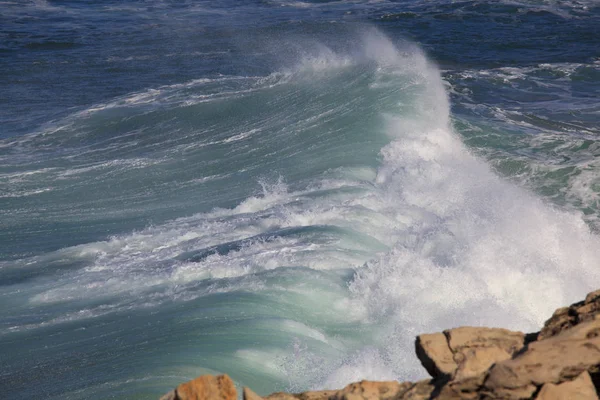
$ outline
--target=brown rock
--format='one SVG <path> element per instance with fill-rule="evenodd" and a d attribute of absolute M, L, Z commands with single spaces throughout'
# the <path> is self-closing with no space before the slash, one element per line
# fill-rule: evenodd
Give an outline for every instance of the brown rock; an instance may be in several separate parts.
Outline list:
<path fill-rule="evenodd" d="M 600 299 L 600 289 L 595 291 L 594 291 L 587 294 L 585 299 L 584 302 L 585 304 L 589 304 L 594 302 Z"/>
<path fill-rule="evenodd" d="M 171 391 L 161 397 L 159 400 L 177 400 L 177 395 L 175 390 L 171 390 Z"/>
<path fill-rule="evenodd" d="M 389 400 L 401 398 L 414 384 L 406 382 L 402 383 L 395 381 L 374 382 L 372 381 L 361 381 L 361 382 L 350 384 L 343 389 L 333 394 L 330 398 L 332 400 Z"/>
<path fill-rule="evenodd" d="M 557 309 L 554 313 L 551 318 L 546 321 L 538 336 L 538 340 L 545 339 L 556 335 L 580 323 L 593 319 L 596 314 L 600 313 L 600 290 L 589 293 L 586 297 L 584 301 L 575 303 L 570 306 Z"/>
<path fill-rule="evenodd" d="M 310 391 L 296 394 L 292 394 L 283 392 L 274 393 L 266 397 L 265 399 L 270 400 L 327 400 L 337 393 L 339 391 L 331 390 L 324 390 L 322 391 Z M 261 400 L 260 399 L 247 399 L 250 400 Z"/>
<path fill-rule="evenodd" d="M 288 393 L 282 392 L 277 392 L 271 394 L 266 397 L 265 398 L 265 399 L 272 400 L 298 400 L 298 396 L 297 398 L 296 395 Z"/>
<path fill-rule="evenodd" d="M 301 400 L 326 400 L 333 396 L 333 395 L 337 393 L 337 391 L 333 390 L 326 390 L 322 391 L 313 391 L 305 392 L 297 395 L 295 396 Z"/>
<path fill-rule="evenodd" d="M 422 380 L 415 384 L 409 383 L 403 383 L 410 385 L 410 389 L 405 392 L 400 399 L 403 400 L 425 400 L 431 398 L 435 388 L 431 381 L 427 380 Z M 445 399 L 439 398 L 439 400 L 447 400 Z"/>
<path fill-rule="evenodd" d="M 438 393 L 436 393 L 435 397 L 432 396 L 431 398 L 435 398 L 435 400 L 475 400 L 479 399 L 479 395 L 478 391 L 466 390 L 462 390 L 462 382 L 457 386 L 449 384 L 445 385 L 440 388 Z"/>
<path fill-rule="evenodd" d="M 262 400 L 264 399 L 249 388 L 248 387 L 244 387 L 243 390 L 243 400 Z"/>
<path fill-rule="evenodd" d="M 465 348 L 484 347 L 493 347 L 503 349 L 506 353 L 513 354 L 522 348 L 524 344 L 524 339 L 525 335 L 521 332 L 516 332 L 499 328 L 471 327 L 460 327 L 445 331 L 448 338 L 448 343 L 452 352 L 456 353 Z"/>
<path fill-rule="evenodd" d="M 423 334 L 418 336 L 415 342 L 415 348 L 417 356 L 428 373 L 434 378 L 442 376 L 450 376 L 456 371 L 457 365 L 453 358 L 453 354 L 449 348 L 446 336 L 442 333 L 434 333 L 432 334 Z"/>
<path fill-rule="evenodd" d="M 548 383 L 543 386 L 536 398 L 539 400 L 562 400 L 566 399 L 579 400 L 599 400 L 594 386 L 589 374 L 586 370 L 574 380 L 562 383 L 558 385 Z"/>
<path fill-rule="evenodd" d="M 439 333 L 419 335 L 415 343 L 416 353 L 422 364 L 433 378 L 453 376 L 457 380 L 475 377 L 483 373 L 493 364 L 510 358 L 524 346 L 525 334 L 498 328 L 468 327 L 460 327 Z"/>
<path fill-rule="evenodd" d="M 217 376 L 207 375 L 203 375 L 193 380 L 179 385 L 175 390 L 168 393 L 160 399 L 163 400 L 237 400 L 237 395 L 235 387 L 232 380 L 226 375 Z"/>
<path fill-rule="evenodd" d="M 474 378 L 481 376 L 480 383 L 483 383 L 483 378 L 482 374 L 488 370 L 492 365 L 498 362 L 510 359 L 513 355 L 500 347 L 478 347 L 470 349 L 465 349 L 454 358 L 461 356 L 462 360 L 460 361 L 456 372 L 454 376 L 454 380 L 459 381 Z"/>
<path fill-rule="evenodd" d="M 513 396 L 508 398 L 526 398 L 532 394 L 538 387 L 546 383 L 556 384 L 573 379 L 585 371 L 600 363 L 600 318 L 577 325 L 552 338 L 532 343 L 528 346 L 527 350 L 513 359 L 500 362 L 492 367 L 485 382 L 485 388 L 491 392 Z"/>
<path fill-rule="evenodd" d="M 470 327 L 460 327 L 445 331 L 448 341 L 449 347 L 453 354 L 453 358 L 458 367 L 453 377 L 453 381 L 470 380 L 469 387 L 483 383 L 483 374 L 495 363 L 509 359 L 524 346 L 525 334 L 498 328 Z"/>
<path fill-rule="evenodd" d="M 459 399 L 470 400 L 479 399 L 479 393 L 486 375 L 482 374 L 475 377 L 459 380 L 461 381 L 450 381 L 440 389 L 440 395 L 435 399 Z"/>
<path fill-rule="evenodd" d="M 574 311 L 573 315 L 570 315 L 570 307 L 563 307 L 556 310 L 553 314 L 550 319 L 545 322 L 544 326 L 538 335 L 538 340 L 554 336 L 566 329 L 576 324 L 576 314 Z"/>
<path fill-rule="evenodd" d="M 538 388 L 528 379 L 520 380 L 517 371 L 509 366 L 501 362 L 492 367 L 485 381 L 482 391 L 490 398 L 496 398 L 509 400 L 520 399 L 530 399 Z"/>

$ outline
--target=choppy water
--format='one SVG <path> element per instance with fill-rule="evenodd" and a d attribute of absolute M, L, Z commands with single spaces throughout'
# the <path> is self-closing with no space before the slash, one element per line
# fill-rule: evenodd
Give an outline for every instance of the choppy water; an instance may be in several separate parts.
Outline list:
<path fill-rule="evenodd" d="M 151 1 L 120 2 L 44 1 L 2 1 L 0 9 L 0 388 L 9 398 L 156 398 L 182 381 L 206 372 L 224 372 L 260 393 L 341 386 L 356 379 L 417 379 L 425 376 L 412 352 L 414 335 L 460 325 L 496 325 L 527 331 L 536 330 L 556 307 L 572 302 L 600 286 L 600 169 L 600 4 L 596 1 L 534 1 L 504 2 L 324 1 Z"/>

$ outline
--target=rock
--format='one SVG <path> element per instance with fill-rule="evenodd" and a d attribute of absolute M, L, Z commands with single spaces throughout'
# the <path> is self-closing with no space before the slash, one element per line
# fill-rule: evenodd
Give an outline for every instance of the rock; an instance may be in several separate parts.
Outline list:
<path fill-rule="evenodd" d="M 171 390 L 171 391 L 161 397 L 159 400 L 177 400 L 177 395 L 175 390 Z"/>
<path fill-rule="evenodd" d="M 439 333 L 419 335 L 415 343 L 416 353 L 422 364 L 433 378 L 445 377 L 460 380 L 476 377 L 486 371 L 493 364 L 510 358 L 524 346 L 525 334 L 498 328 L 460 327 Z"/>
<path fill-rule="evenodd" d="M 492 367 L 485 382 L 485 388 L 491 392 L 501 393 L 509 398 L 527 398 L 540 386 L 547 383 L 558 384 L 572 379 L 600 363 L 600 318 L 577 325 L 551 338 L 531 343 L 525 351 L 513 359 L 500 362 Z"/>
<path fill-rule="evenodd" d="M 270 400 L 327 400 L 338 392 L 334 390 L 325 390 L 321 391 L 310 391 L 296 394 L 292 394 L 283 392 L 274 393 L 266 397 L 265 399 Z M 251 399 L 254 400 L 261 400 L 260 399 Z"/>
<path fill-rule="evenodd" d="M 460 380 L 477 377 L 483 373 L 495 363 L 509 359 L 518 351 L 522 349 L 524 345 L 525 335 L 520 332 L 515 332 L 498 328 L 465 327 L 461 327 L 445 331 L 448 341 L 449 347 L 454 355 L 454 360 L 458 366 L 454 376 L 454 380 Z"/>
<path fill-rule="evenodd" d="M 298 400 L 298 399 L 297 395 L 287 393 L 283 392 L 278 392 L 271 394 L 264 399 L 273 400 Z"/>
<path fill-rule="evenodd" d="M 248 387 L 244 387 L 243 390 L 243 400 L 263 400 L 263 398 L 254 392 L 249 388 Z"/>
<path fill-rule="evenodd" d="M 237 393 L 233 382 L 228 375 L 215 376 L 209 375 L 204 375 L 188 382 L 181 384 L 174 390 L 163 396 L 160 400 L 237 400 Z"/>
<path fill-rule="evenodd" d="M 400 398 L 415 384 L 409 383 L 400 383 L 396 381 L 372 382 L 374 381 L 361 381 L 361 382 L 350 384 L 343 389 L 333 394 L 330 398 L 332 400 L 391 400 Z"/>
<path fill-rule="evenodd" d="M 483 347 L 479 348 L 465 349 L 457 355 L 463 356 L 454 375 L 454 380 L 459 381 L 477 377 L 481 375 L 486 371 L 494 364 L 511 358 L 512 354 L 501 348 L 493 347 Z"/>
<path fill-rule="evenodd" d="M 556 385 L 552 383 L 548 383 L 543 386 L 536 398 L 538 400 L 561 400 L 565 399 L 582 400 L 599 400 L 594 386 L 589 374 L 586 370 L 574 380 Z"/>
<path fill-rule="evenodd" d="M 333 390 L 325 390 L 323 391 L 311 391 L 302 393 L 296 396 L 301 400 L 326 400 L 328 399 L 337 393 L 337 391 Z"/>
<path fill-rule="evenodd" d="M 415 342 L 415 351 L 422 365 L 433 378 L 437 378 L 443 376 L 451 376 L 455 372 L 457 365 L 453 358 L 453 354 L 450 350 L 446 336 L 442 333 L 434 333 L 432 334 L 423 334 L 418 336 Z"/>
<path fill-rule="evenodd" d="M 499 398 L 508 400 L 519 399 L 530 399 L 537 390 L 537 386 L 527 379 L 523 380 L 519 380 L 515 370 L 506 365 L 499 363 L 494 366 L 484 383 L 483 392 L 491 398 Z"/>
<path fill-rule="evenodd" d="M 558 334 L 565 330 L 570 328 L 580 323 L 594 318 L 594 316 L 600 312 L 600 289 L 588 294 L 584 301 L 575 303 L 570 306 L 557 309 L 554 313 L 551 318 L 546 321 L 538 336 L 538 340 L 549 338 Z"/>
<path fill-rule="evenodd" d="M 408 382 L 400 383 L 396 381 L 384 381 L 380 382 L 368 381 L 363 381 L 347 385 L 344 389 L 340 390 L 311 391 L 297 394 L 281 393 L 275 393 L 270 395 L 265 398 L 267 400 L 410 400 L 422 400 L 429 399 L 434 387 L 429 380 L 414 383 Z M 258 399 L 249 397 L 244 400 L 260 400 Z"/>
<path fill-rule="evenodd" d="M 398 398 L 401 400 L 420 400 L 431 399 L 432 395 L 435 390 L 435 387 L 430 380 L 423 380 L 411 385 L 409 390 L 404 393 L 402 397 Z M 442 398 L 437 398 L 440 400 L 447 400 Z"/>
<path fill-rule="evenodd" d="M 449 346 L 453 353 L 457 353 L 466 348 L 487 347 L 492 347 L 501 349 L 509 354 L 513 354 L 524 346 L 524 339 L 525 335 L 521 332 L 516 332 L 499 328 L 471 327 L 461 327 L 445 331 L 448 341 Z"/>

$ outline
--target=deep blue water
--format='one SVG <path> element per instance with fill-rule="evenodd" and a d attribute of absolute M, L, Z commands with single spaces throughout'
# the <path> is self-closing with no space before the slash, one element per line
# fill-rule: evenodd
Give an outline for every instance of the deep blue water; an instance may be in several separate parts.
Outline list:
<path fill-rule="evenodd" d="M 0 387 L 8 398 L 156 398 L 180 382 L 206 372 L 230 374 L 238 385 L 249 385 L 260 393 L 341 386 L 356 379 L 417 379 L 425 376 L 412 352 L 414 335 L 460 325 L 497 325 L 526 331 L 537 329 L 556 307 L 579 299 L 600 285 L 600 173 L 600 4 L 596 1 L 102 1 L 38 1 L 0 1 Z"/>

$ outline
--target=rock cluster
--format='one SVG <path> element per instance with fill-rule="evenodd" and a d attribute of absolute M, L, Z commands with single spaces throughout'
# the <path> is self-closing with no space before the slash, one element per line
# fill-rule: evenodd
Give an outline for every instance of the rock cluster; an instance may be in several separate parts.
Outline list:
<path fill-rule="evenodd" d="M 201 399 L 206 400 L 210 399 L 229 400 L 237 400 L 237 393 L 233 382 L 228 375 L 216 376 L 208 375 L 204 375 L 185 383 L 181 384 L 175 389 L 160 398 L 160 400 L 194 400 Z"/>
<path fill-rule="evenodd" d="M 385 382 L 363 381 L 351 384 L 340 390 L 313 391 L 297 394 L 275 393 L 263 398 L 245 387 L 243 393 L 244 400 L 457 400 L 481 400 L 488 399 L 521 400 L 529 399 L 548 400 L 568 399 L 599 400 L 598 393 L 600 386 L 600 291 L 589 293 L 584 301 L 557 310 L 538 333 L 526 334 L 497 328 L 463 327 L 446 330 L 442 333 L 424 334 L 417 337 L 415 344 L 417 356 L 432 378 L 414 383 L 393 381 Z M 227 375 L 216 377 L 206 375 L 181 385 L 160 400 L 236 400 L 236 391 L 233 383 Z"/>

